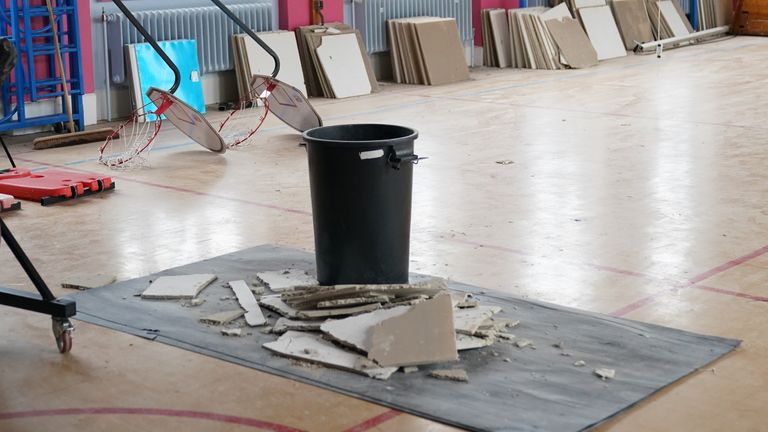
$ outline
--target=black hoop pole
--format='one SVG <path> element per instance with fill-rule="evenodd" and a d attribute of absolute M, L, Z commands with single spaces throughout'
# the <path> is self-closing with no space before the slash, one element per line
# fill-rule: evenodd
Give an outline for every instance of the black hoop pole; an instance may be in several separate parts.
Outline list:
<path fill-rule="evenodd" d="M 154 38 L 148 32 L 143 26 L 127 8 L 123 3 L 122 0 L 111 0 L 120 10 L 124 15 L 151 46 L 174 73 L 174 83 L 168 92 L 172 94 L 178 89 L 181 81 L 181 76 L 177 66 L 175 64 L 167 55 Z"/>
<path fill-rule="evenodd" d="M 275 65 L 272 74 L 271 73 L 272 78 L 276 78 L 280 70 L 280 61 L 278 55 L 245 23 L 219 0 L 210 0 L 220 9 L 239 27 L 260 46 L 273 58 Z"/>

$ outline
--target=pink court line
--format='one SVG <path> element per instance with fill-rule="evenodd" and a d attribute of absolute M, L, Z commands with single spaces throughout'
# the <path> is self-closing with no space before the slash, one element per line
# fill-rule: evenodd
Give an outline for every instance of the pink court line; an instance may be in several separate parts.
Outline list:
<path fill-rule="evenodd" d="M 10 412 L 0 413 L 0 420 L 10 420 L 15 419 L 60 416 L 105 415 L 131 415 L 154 416 L 196 419 L 251 427 L 274 432 L 303 432 L 303 430 L 276 423 L 257 419 L 209 412 L 152 408 L 96 407 L 98 408 L 69 408 Z"/>
<path fill-rule="evenodd" d="M 401 412 L 394 410 L 389 410 L 377 416 L 371 418 L 357 425 L 345 430 L 344 432 L 365 432 L 370 430 L 402 414 Z"/>
<path fill-rule="evenodd" d="M 252 205 L 259 207 L 308 216 L 311 216 L 311 212 L 269 204 L 260 203 L 255 201 L 221 195 L 205 192 L 164 184 L 118 176 L 108 175 L 110 177 L 122 181 L 150 186 L 163 189 L 203 196 L 234 202 Z M 58 168 L 80 172 L 93 172 L 68 166 L 46 163 L 34 160 L 21 158 L 16 157 L 16 160 L 32 163 L 44 166 Z"/>
<path fill-rule="evenodd" d="M 738 266 L 758 257 L 768 253 L 768 244 L 756 250 L 711 269 L 684 282 L 680 282 L 670 278 L 660 277 L 644 273 L 626 270 L 614 267 L 584 262 L 566 261 L 566 263 L 586 266 L 598 270 L 629 276 L 643 278 L 672 284 L 673 286 L 649 295 L 609 313 L 609 315 L 620 317 L 626 315 L 652 303 L 662 296 L 681 289 L 689 287 L 719 294 L 733 296 L 761 302 L 768 302 L 768 297 L 743 293 L 731 290 L 700 285 L 698 283 Z M 461 239 L 451 239 L 451 241 L 483 248 L 507 252 L 521 256 L 531 257 L 535 255 L 523 251 L 502 246 L 485 244 Z"/>

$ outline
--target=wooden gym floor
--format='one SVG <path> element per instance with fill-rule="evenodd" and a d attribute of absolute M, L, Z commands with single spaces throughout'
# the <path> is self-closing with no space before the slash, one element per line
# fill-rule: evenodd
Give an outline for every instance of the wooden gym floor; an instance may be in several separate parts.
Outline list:
<path fill-rule="evenodd" d="M 768 417 L 768 338 L 764 335 L 768 319 L 768 149 L 768 38 L 741 37 L 665 52 L 663 59 L 632 55 L 585 70 L 550 71 L 474 70 L 472 81 L 442 87 L 384 86 L 382 93 L 348 100 L 316 100 L 317 109 L 328 124 L 370 122 L 402 124 L 418 128 L 417 154 L 431 157 L 415 168 L 412 269 L 522 296 L 702 333 L 744 339 L 738 351 L 668 388 L 601 427 L 615 431 L 722 430 L 762 430 Z M 64 166 L 115 175 L 119 189 L 110 195 L 46 208 L 26 201 L 23 211 L 3 216 L 51 286 L 69 276 L 90 272 L 115 273 L 120 281 L 260 244 L 273 243 L 312 251 L 313 241 L 306 158 L 298 135 L 271 117 L 253 146 L 219 155 L 206 152 L 169 127 L 162 130 L 151 157 L 152 169 L 114 173 L 95 164 L 96 144 L 36 152 L 16 138 L 17 162 L 27 167 Z M 193 431 L 288 430 L 339 431 L 442 431 L 450 428 L 345 396 L 78 321 L 73 352 L 57 354 L 47 317 L 3 307 L 0 316 L 0 431 L 99 431 L 178 430 Z M 6 247 L 1 247 L 0 280 L 4 286 L 30 288 Z"/>

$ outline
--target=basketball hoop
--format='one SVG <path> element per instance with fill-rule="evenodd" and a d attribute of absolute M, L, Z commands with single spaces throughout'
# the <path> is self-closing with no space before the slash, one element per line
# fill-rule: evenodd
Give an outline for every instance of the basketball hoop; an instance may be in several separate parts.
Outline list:
<path fill-rule="evenodd" d="M 150 104 L 146 104 L 132 113 L 128 120 L 121 124 L 105 141 L 99 148 L 98 162 L 113 169 L 130 169 L 148 167 L 149 163 L 148 155 L 154 140 L 161 128 L 162 120 L 157 111 L 151 112 L 146 111 Z M 150 121 L 146 119 L 150 115 L 156 115 L 156 121 Z"/>
<path fill-rule="evenodd" d="M 229 112 L 218 128 L 218 132 L 229 149 L 237 149 L 251 144 L 251 139 L 263 124 L 269 112 L 268 102 L 257 95 L 252 94 L 252 98 L 242 100 L 234 109 Z"/>

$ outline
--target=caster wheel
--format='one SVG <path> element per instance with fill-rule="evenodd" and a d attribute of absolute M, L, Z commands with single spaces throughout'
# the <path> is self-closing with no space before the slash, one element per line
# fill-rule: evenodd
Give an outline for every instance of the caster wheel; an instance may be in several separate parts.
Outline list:
<path fill-rule="evenodd" d="M 63 133 L 66 129 L 66 128 L 63 122 L 56 122 L 58 123 L 54 123 L 53 126 L 54 132 L 59 133 Z"/>
<path fill-rule="evenodd" d="M 74 330 L 74 327 L 68 319 L 53 318 L 52 327 L 57 346 L 60 353 L 68 353 L 72 348 L 72 334 Z"/>

